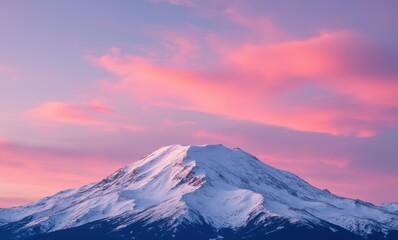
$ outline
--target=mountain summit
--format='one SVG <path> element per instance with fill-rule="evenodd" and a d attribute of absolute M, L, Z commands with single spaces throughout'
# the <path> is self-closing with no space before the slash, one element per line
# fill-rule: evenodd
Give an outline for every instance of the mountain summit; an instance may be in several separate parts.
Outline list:
<path fill-rule="evenodd" d="M 288 238 L 301 239 L 398 239 L 398 215 L 394 203 L 378 206 L 366 202 L 340 197 L 312 186 L 294 174 L 271 167 L 238 148 L 230 149 L 220 145 L 189 146 L 185 145 L 173 145 L 161 148 L 142 159 L 124 167 L 103 180 L 77 189 L 64 191 L 25 206 L 0 210 L 0 239 L 151 239 L 284 239 Z"/>

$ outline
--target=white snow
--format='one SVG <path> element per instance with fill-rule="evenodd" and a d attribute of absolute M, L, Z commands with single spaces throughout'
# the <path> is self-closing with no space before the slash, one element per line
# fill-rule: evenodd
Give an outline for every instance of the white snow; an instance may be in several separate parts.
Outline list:
<path fill-rule="evenodd" d="M 390 213 L 398 214 L 398 203 L 385 203 L 387 204 L 382 204 L 382 206 L 381 207 L 387 211 L 392 212 Z"/>
<path fill-rule="evenodd" d="M 161 148 L 146 157 L 123 168 L 98 183 L 93 183 L 78 189 L 64 191 L 29 205 L 7 209 L 0 209 L 0 223 L 13 222 L 32 215 L 33 220 L 23 227 L 39 226 L 45 232 L 77 226 L 96 220 L 129 215 L 132 222 L 145 218 L 154 221 L 167 218 L 175 225 L 183 221 L 198 222 L 203 221 L 217 228 L 227 227 L 236 228 L 243 226 L 254 216 L 262 213 L 264 217 L 271 216 L 280 216 L 289 217 L 292 223 L 302 219 L 317 222 L 324 220 L 364 236 L 375 229 L 389 230 L 398 228 L 398 204 L 377 206 L 361 201 L 336 196 L 327 191 L 318 189 L 291 173 L 274 168 L 263 163 L 251 155 L 239 149 L 229 149 L 221 145 L 206 145 L 200 146 L 174 145 Z"/>

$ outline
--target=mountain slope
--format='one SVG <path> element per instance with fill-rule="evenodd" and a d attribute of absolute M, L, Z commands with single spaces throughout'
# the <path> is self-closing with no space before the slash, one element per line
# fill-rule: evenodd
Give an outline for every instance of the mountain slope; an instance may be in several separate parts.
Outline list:
<path fill-rule="evenodd" d="M 98 228 L 95 232 L 99 233 L 106 229 L 110 232 L 123 232 L 125 237 L 127 230 L 135 232 L 139 229 L 157 229 L 171 233 L 188 229 L 192 232 L 192 225 L 211 236 L 224 231 L 231 231 L 235 234 L 255 229 L 262 235 L 289 232 L 281 229 L 292 229 L 308 232 L 320 230 L 326 235 L 341 234 L 351 237 L 356 236 L 375 238 L 387 236 L 398 229 L 398 216 L 395 205 L 377 206 L 362 201 L 338 197 L 325 190 L 317 189 L 298 177 L 288 172 L 276 169 L 263 163 L 251 155 L 239 149 L 228 149 L 221 145 L 190 146 L 174 145 L 159 149 L 146 157 L 123 168 L 98 183 L 93 183 L 77 189 L 64 191 L 29 205 L 7 209 L 0 209 L 0 222 L 4 222 L 0 229 L 0 236 L 11 239 L 15 237 L 23 238 L 42 233 L 64 234 L 66 229 L 70 232 L 88 232 L 92 228 Z M 148 234 L 145 230 L 143 235 Z"/>

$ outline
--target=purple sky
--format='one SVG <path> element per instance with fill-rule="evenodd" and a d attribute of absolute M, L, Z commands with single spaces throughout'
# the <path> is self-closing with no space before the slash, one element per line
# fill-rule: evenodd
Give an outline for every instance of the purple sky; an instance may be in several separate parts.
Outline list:
<path fill-rule="evenodd" d="M 319 188 L 326 188 L 336 194 L 377 203 L 398 202 L 398 95 L 398 3 L 394 0 L 381 2 L 364 0 L 292 1 L 266 0 L 241 1 L 211 0 L 61 1 L 38 0 L 34 1 L 1 1 L 0 7 L 0 207 L 21 205 L 67 188 L 77 187 L 103 178 L 114 171 L 162 146 L 179 143 L 190 144 L 221 143 L 229 147 L 240 147 L 273 166 L 291 171 Z"/>

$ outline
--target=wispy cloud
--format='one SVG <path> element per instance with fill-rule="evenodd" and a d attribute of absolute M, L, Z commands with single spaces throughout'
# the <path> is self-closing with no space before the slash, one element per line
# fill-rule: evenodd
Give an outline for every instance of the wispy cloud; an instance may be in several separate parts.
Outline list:
<path fill-rule="evenodd" d="M 159 106 L 172 107 L 216 114 L 242 120 L 258 122 L 304 131 L 320 132 L 341 135 L 354 135 L 362 137 L 373 136 L 380 128 L 398 125 L 398 116 L 395 112 L 397 99 L 396 91 L 398 87 L 395 80 L 398 74 L 394 69 L 369 59 L 384 59 L 383 50 L 369 44 L 349 32 L 332 32 L 306 39 L 296 39 L 275 43 L 263 44 L 243 43 L 237 48 L 227 48 L 218 44 L 212 51 L 218 54 L 218 61 L 206 69 L 198 69 L 193 66 L 185 65 L 177 67 L 150 57 L 135 55 L 124 55 L 117 49 L 97 58 L 97 63 L 120 78 L 118 82 L 103 82 L 103 87 L 117 94 L 129 94 L 137 100 L 147 102 Z M 389 54 L 392 57 L 398 59 L 398 55 Z M 364 48 L 358 49 L 358 45 Z"/>
<path fill-rule="evenodd" d="M 61 123 L 83 125 L 98 127 L 108 131 L 120 128 L 132 131 L 142 131 L 143 127 L 137 124 L 131 123 L 125 123 L 121 122 L 120 115 L 116 114 L 111 108 L 99 103 L 92 103 L 76 104 L 61 102 L 46 102 L 29 110 L 24 113 L 26 116 L 41 120 Z"/>

